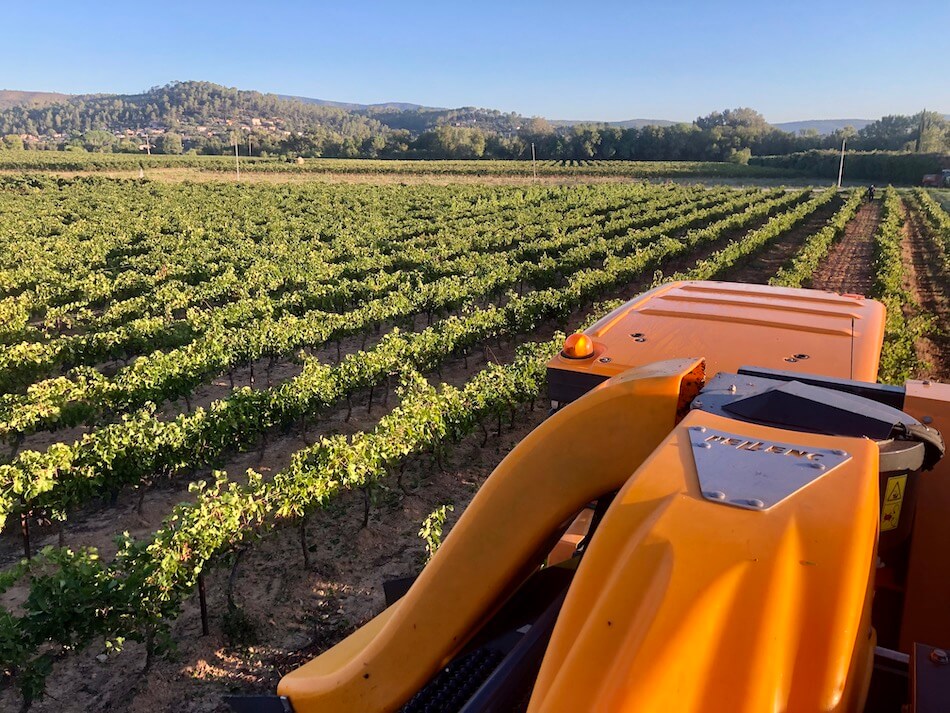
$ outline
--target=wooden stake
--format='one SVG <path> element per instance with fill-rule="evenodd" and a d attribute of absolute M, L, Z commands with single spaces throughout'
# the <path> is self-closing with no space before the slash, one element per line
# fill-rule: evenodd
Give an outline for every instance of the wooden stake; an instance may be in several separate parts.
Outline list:
<path fill-rule="evenodd" d="M 197 580 L 198 588 L 202 630 L 202 636 L 206 636 L 210 634 L 208 619 L 208 614 L 206 592 L 204 578 L 203 574 L 199 574 Z"/>
<path fill-rule="evenodd" d="M 23 543 L 24 555 L 27 560 L 32 559 L 30 535 L 30 529 L 28 513 L 24 511 L 21 515 L 21 530 Z"/>

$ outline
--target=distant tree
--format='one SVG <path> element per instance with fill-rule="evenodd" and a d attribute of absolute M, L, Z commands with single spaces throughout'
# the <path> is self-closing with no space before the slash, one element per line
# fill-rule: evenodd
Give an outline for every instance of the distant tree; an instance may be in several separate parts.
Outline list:
<path fill-rule="evenodd" d="M 917 139 L 913 148 L 918 152 L 929 153 L 940 153 L 950 151 L 950 124 L 940 113 L 927 111 L 919 113 L 914 117 L 918 124 Z"/>
<path fill-rule="evenodd" d="M 601 141 L 600 131 L 596 128 L 591 126 L 574 126 L 570 138 L 572 150 L 572 157 L 576 160 L 584 160 L 594 158 L 598 151 Z"/>
<path fill-rule="evenodd" d="M 122 153 L 139 153 L 140 151 L 138 142 L 128 139 L 121 139 L 114 147 L 114 151 Z"/>
<path fill-rule="evenodd" d="M 750 159 L 752 155 L 751 149 L 747 148 L 738 149 L 730 148 L 726 156 L 726 160 L 731 163 L 744 165 L 748 165 Z"/>
<path fill-rule="evenodd" d="M 360 154 L 360 148 L 356 141 L 353 137 L 346 137 L 341 144 L 338 153 L 339 156 L 345 158 L 357 158 Z"/>
<path fill-rule="evenodd" d="M 360 155 L 370 158 L 377 158 L 386 146 L 386 140 L 384 136 L 378 134 L 364 140 L 360 148 Z"/>
<path fill-rule="evenodd" d="M 617 127 L 604 126 L 600 129 L 599 134 L 600 139 L 597 154 L 597 159 L 608 159 L 615 158 L 618 152 L 623 133 L 621 129 Z"/>
<path fill-rule="evenodd" d="M 381 154 L 388 157 L 397 157 L 406 155 L 409 152 L 412 141 L 412 134 L 407 130 L 397 130 L 389 134 L 386 138 L 385 146 Z"/>
<path fill-rule="evenodd" d="M 915 138 L 919 122 L 919 117 L 897 115 L 888 115 L 867 125 L 858 132 L 860 139 L 861 148 L 868 149 L 897 150 L 908 148 Z"/>
<path fill-rule="evenodd" d="M 858 135 L 858 131 L 853 126 L 849 125 L 832 132 L 829 136 L 829 141 L 832 147 L 836 147 L 841 145 L 842 141 L 846 140 L 850 142 L 854 140 Z"/>
<path fill-rule="evenodd" d="M 107 131 L 94 129 L 84 132 L 82 139 L 84 146 L 87 150 L 96 152 L 111 151 L 113 145 L 116 141 L 115 136 Z"/>
<path fill-rule="evenodd" d="M 441 125 L 432 131 L 426 132 L 420 136 L 415 145 L 420 150 L 432 158 L 457 159 L 469 159 L 480 158 L 484 155 L 486 146 L 486 135 L 478 129 Z"/>
<path fill-rule="evenodd" d="M 541 117 L 533 117 L 528 119 L 522 127 L 522 133 L 528 135 L 539 135 L 550 134 L 554 132 L 554 127 L 545 119 Z"/>
<path fill-rule="evenodd" d="M 168 132 L 162 136 L 160 144 L 161 152 L 165 154 L 172 154 L 177 155 L 182 153 L 183 149 L 183 144 L 181 135 L 173 132 Z"/>
<path fill-rule="evenodd" d="M 16 134 L 6 134 L 2 140 L 2 147 L 7 149 L 16 150 L 21 150 L 25 147 L 23 141 L 20 135 Z"/>

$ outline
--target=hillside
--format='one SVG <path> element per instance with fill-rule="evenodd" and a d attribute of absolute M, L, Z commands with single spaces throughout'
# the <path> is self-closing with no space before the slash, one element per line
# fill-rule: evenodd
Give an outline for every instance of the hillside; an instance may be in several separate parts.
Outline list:
<path fill-rule="evenodd" d="M 555 126 L 564 127 L 580 125 L 605 125 L 624 129 L 635 128 L 642 128 L 646 126 L 671 126 L 680 123 L 675 121 L 660 119 L 631 119 L 628 120 L 605 122 L 594 120 L 551 120 L 550 123 Z"/>
<path fill-rule="evenodd" d="M 837 120 L 770 125 L 760 113 L 748 107 L 715 111 L 690 123 L 648 119 L 607 122 L 551 121 L 498 110 L 473 107 L 445 109 L 396 102 L 372 105 L 350 104 L 310 98 L 289 97 L 227 87 L 207 82 L 173 82 L 138 94 L 59 95 L 50 93 L 6 91 L 1 95 L 8 106 L 0 109 L 0 140 L 2 147 L 77 151 L 180 154 L 187 151 L 206 154 L 238 153 L 256 156 L 445 159 L 525 159 L 533 155 L 542 160 L 579 160 L 600 159 L 725 161 L 747 163 L 751 156 L 781 155 L 840 146 L 840 137 L 832 129 Z M 876 150 L 942 152 L 950 148 L 950 126 L 940 114 L 928 111 L 924 141 L 917 147 L 921 115 L 888 117 L 866 124 L 848 144 L 857 150 Z M 799 128 L 818 128 L 818 134 L 801 135 Z"/>
<path fill-rule="evenodd" d="M 807 120 L 788 122 L 784 122 L 773 124 L 777 128 L 795 134 L 805 131 L 815 130 L 822 135 L 829 135 L 837 131 L 845 128 L 849 126 L 859 131 L 874 121 L 867 119 L 817 119 L 815 120 Z"/>
<path fill-rule="evenodd" d="M 45 95 L 42 101 L 32 98 L 43 93 L 7 92 L 7 105 L 0 109 L 0 135 L 20 135 L 26 143 L 48 148 L 51 142 L 59 146 L 81 136 L 88 139 L 90 132 L 104 132 L 82 143 L 88 149 L 110 142 L 106 133 L 127 142 L 117 150 L 138 150 L 170 133 L 176 136 L 173 144 L 209 153 L 220 153 L 233 143 L 237 130 L 243 143 L 248 140 L 260 151 L 309 152 L 314 141 L 321 147 L 320 154 L 347 156 L 374 155 L 391 137 L 398 145 L 442 125 L 460 128 L 475 128 L 503 135 L 513 135 L 525 120 L 518 115 L 469 107 L 458 109 L 436 109 L 398 102 L 372 105 L 362 105 L 241 90 L 205 82 L 174 82 L 139 94 Z M 308 136 L 310 144 L 302 145 L 293 137 Z"/>
<path fill-rule="evenodd" d="M 0 91 L 0 110 L 6 109 L 17 106 L 43 106 L 51 104 L 64 102 L 70 99 L 71 95 L 52 92 L 11 90 L 4 89 Z"/>
<path fill-rule="evenodd" d="M 230 88 L 206 82 L 175 82 L 140 94 L 126 95 L 77 95 L 39 105 L 17 105 L 0 112 L 0 133 L 20 133 L 48 136 L 95 130 L 115 132 L 150 130 L 192 129 L 197 134 L 207 133 L 217 127 L 240 125 L 263 127 L 285 132 L 308 129 L 320 126 L 333 131 L 369 134 L 380 129 L 370 119 L 354 117 L 351 112 L 338 108 L 282 99 L 275 95 Z"/>
<path fill-rule="evenodd" d="M 418 104 L 403 102 L 390 102 L 371 104 L 364 104 L 334 101 L 308 97 L 289 95 L 276 95 L 282 99 L 323 106 L 327 106 L 352 111 L 368 112 L 373 111 L 405 111 L 428 110 L 439 110 L 443 107 L 428 107 Z"/>

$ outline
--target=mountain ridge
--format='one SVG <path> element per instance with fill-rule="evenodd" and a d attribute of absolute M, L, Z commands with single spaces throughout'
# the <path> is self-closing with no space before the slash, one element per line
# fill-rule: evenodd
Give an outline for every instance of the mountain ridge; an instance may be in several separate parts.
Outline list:
<path fill-rule="evenodd" d="M 346 102 L 294 95 L 259 92 L 263 94 L 275 96 L 279 99 L 346 111 L 371 114 L 409 112 L 441 112 L 458 111 L 472 107 L 445 108 L 408 102 L 394 101 L 369 104 Z M 0 111 L 17 106 L 30 107 L 41 107 L 85 98 L 128 97 L 146 95 L 148 91 L 137 94 L 100 93 L 68 94 L 57 92 L 7 89 L 0 89 Z M 795 134 L 813 129 L 823 136 L 849 126 L 859 130 L 872 123 L 873 119 L 856 118 L 808 119 L 770 123 L 774 127 Z M 561 119 L 547 119 L 552 126 L 565 127 L 580 125 L 605 125 L 624 129 L 651 126 L 672 126 L 684 122 L 666 119 L 644 118 L 634 118 L 616 121 Z"/>

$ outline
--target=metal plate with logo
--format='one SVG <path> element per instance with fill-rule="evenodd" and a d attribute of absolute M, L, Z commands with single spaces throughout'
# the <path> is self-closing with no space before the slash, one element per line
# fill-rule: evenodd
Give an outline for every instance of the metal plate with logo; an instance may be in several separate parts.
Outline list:
<path fill-rule="evenodd" d="M 775 505 L 816 480 L 824 476 L 851 458 L 850 454 L 841 450 L 833 450 L 782 442 L 754 439 L 701 426 L 689 427 L 689 434 L 703 497 L 710 501 L 753 510 L 765 510 Z"/>

